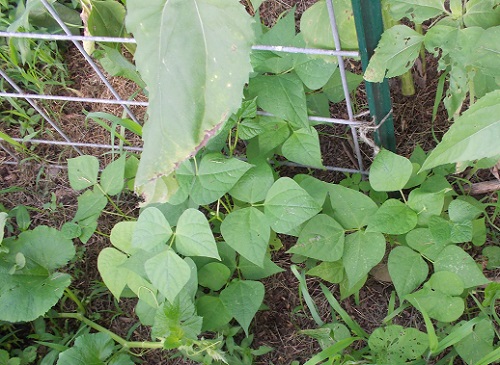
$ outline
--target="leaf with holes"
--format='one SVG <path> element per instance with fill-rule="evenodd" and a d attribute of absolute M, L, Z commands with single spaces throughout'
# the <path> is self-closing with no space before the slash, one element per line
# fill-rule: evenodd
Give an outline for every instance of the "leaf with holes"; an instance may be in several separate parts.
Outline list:
<path fill-rule="evenodd" d="M 371 82 L 382 82 L 384 78 L 389 78 L 402 75 L 412 67 L 415 60 L 418 57 L 424 37 L 410 28 L 404 25 L 397 25 L 384 32 L 380 41 L 369 63 L 364 76 L 365 80 Z"/>
<path fill-rule="evenodd" d="M 428 339 L 427 334 L 416 329 L 412 328 L 405 328 L 399 325 L 390 325 L 384 328 L 377 328 L 370 336 L 368 340 L 368 344 L 375 357 L 377 364 L 404 364 L 408 361 L 420 358 L 428 348 Z"/>
<path fill-rule="evenodd" d="M 243 86 L 247 83 L 251 67 L 249 54 L 254 40 L 251 24 L 253 20 L 245 11 L 244 7 L 237 2 L 217 0 L 150 0 L 147 7 L 142 0 L 128 0 L 127 5 L 126 28 L 133 33 L 137 43 L 135 59 L 138 70 L 146 84 L 149 94 L 148 120 L 143 129 L 144 148 L 135 182 L 137 191 L 143 194 L 147 203 L 153 200 L 165 201 L 175 189 L 175 183 L 169 186 L 172 181 L 165 182 L 162 177 L 170 175 L 181 162 L 194 155 L 223 125 L 229 116 L 238 110 L 241 104 Z"/>
<path fill-rule="evenodd" d="M 478 26 L 487 29 L 495 26 L 500 25 L 500 8 L 497 0 L 474 0 L 466 2 L 466 12 L 463 17 L 464 24 L 468 27 Z"/>
<path fill-rule="evenodd" d="M 395 20 L 399 20 L 405 17 L 418 24 L 420 24 L 426 20 L 436 17 L 446 11 L 443 0 L 388 0 L 387 2 L 389 5 L 390 13 Z"/>

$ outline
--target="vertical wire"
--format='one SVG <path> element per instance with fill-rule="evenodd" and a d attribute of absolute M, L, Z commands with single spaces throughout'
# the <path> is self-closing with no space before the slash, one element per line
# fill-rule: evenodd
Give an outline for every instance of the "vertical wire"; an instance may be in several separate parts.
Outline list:
<path fill-rule="evenodd" d="M 52 120 L 45 112 L 42 108 L 39 107 L 37 103 L 33 100 L 29 99 L 24 99 L 52 126 L 58 133 L 59 133 L 61 137 L 67 141 L 67 142 L 72 143 L 70 139 Z M 0 74 L 11 86 L 13 88 L 20 94 L 24 94 L 24 91 L 4 72 L 0 67 Z M 79 155 L 83 155 L 83 152 L 76 146 L 72 145 L 72 147 Z"/>
<path fill-rule="evenodd" d="M 120 96 L 109 82 L 106 77 L 101 71 L 97 65 L 92 59 L 79 42 L 73 39 L 72 38 L 72 42 L 77 48 L 91 66 L 102 81 L 107 87 L 113 95 L 117 101 L 123 101 Z M 56 21 L 63 30 L 68 36 L 72 36 L 71 32 L 55 10 L 46 0 L 40 0 L 47 10 Z M 134 114 L 127 105 L 123 105 L 124 110 L 125 110 L 132 120 L 138 124 L 140 124 Z"/>
<path fill-rule="evenodd" d="M 0 148 L 3 150 L 13 158 L 15 159 L 18 164 L 19 162 L 19 158 L 2 143 L 0 141 Z M 6 161 L 2 161 L 3 164 Z"/>
<path fill-rule="evenodd" d="M 338 61 L 340 75 L 345 98 L 347 111 L 350 121 L 354 121 L 354 117 L 351 105 L 351 101 L 345 69 L 345 64 L 342 56 L 338 55 L 337 57 Z M 341 48 L 340 39 L 335 18 L 335 15 L 332 0 L 328 0 L 326 1 L 331 27 L 332 33 L 334 40 L 336 50 L 340 52 Z M 351 126 L 351 131 L 356 155 L 358 162 L 358 166 L 361 172 L 364 170 L 362 158 L 358 140 L 357 129 Z"/>

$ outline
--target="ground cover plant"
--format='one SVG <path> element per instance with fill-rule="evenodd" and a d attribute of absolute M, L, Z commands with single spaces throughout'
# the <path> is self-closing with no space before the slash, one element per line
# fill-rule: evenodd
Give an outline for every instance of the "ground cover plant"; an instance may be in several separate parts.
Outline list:
<path fill-rule="evenodd" d="M 252 321 L 259 310 L 266 310 L 264 279 L 284 271 L 273 260 L 273 256 L 285 250 L 292 255 L 291 271 L 298 281 L 303 304 L 316 326 L 301 332 L 318 341 L 321 350 L 303 363 L 450 364 L 459 359 L 466 364 L 491 364 L 500 360 L 497 306 L 500 288 L 492 274 L 499 261 L 498 243 L 493 240 L 500 210 L 497 199 L 476 199 L 466 193 L 468 184 L 453 176 L 457 162 L 475 169 L 496 165 L 499 152 L 489 138 L 497 136 L 499 124 L 493 116 L 499 96 L 497 89 L 485 94 L 457 116 L 449 132 L 430 156 L 417 146 L 409 159 L 382 149 L 374 159 L 367 182 L 359 175 L 351 175 L 338 184 L 325 182 L 307 173 L 280 176 L 279 162 L 286 160 L 322 169 L 319 132 L 307 119 L 308 114 L 328 116 L 330 104 L 343 100 L 337 63 L 325 57 L 250 50 L 251 44 L 332 47 L 332 40 L 319 38 L 329 26 L 324 0 L 316 3 L 303 14 L 298 35 L 293 11 L 283 15 L 272 29 L 261 24 L 257 10 L 262 1 L 247 3 L 255 22 L 240 4 L 223 1 L 155 1 L 156 7 L 128 0 L 125 25 L 138 41 L 134 57 L 150 97 L 149 121 L 135 132 L 144 137 L 145 153 L 138 157 L 119 151 L 101 172 L 97 157 L 83 156 L 68 160 L 69 183 L 79 194 L 76 214 L 58 230 L 41 224 L 32 229 L 29 211 L 22 207 L 0 214 L 0 225 L 8 231 L 0 246 L 0 315 L 7 345 L 15 336 L 8 323 L 32 321 L 37 343 L 50 349 L 41 360 L 32 347 L 19 351 L 0 350 L 3 363 L 60 363 L 133 364 L 144 350 L 169 350 L 169 357 L 182 356 L 198 363 L 251 364 L 273 349 L 262 345 L 253 346 Z M 99 324 L 99 318 L 90 318 L 84 302 L 71 287 L 71 278 L 64 266 L 76 263 L 78 242 L 87 242 L 98 228 L 98 218 L 109 209 L 120 218 L 109 234 L 110 246 L 100 251 L 97 263 L 104 285 L 117 300 L 133 300 L 140 325 L 150 329 L 150 340 L 134 341 Z M 342 301 L 353 296 L 359 303 L 359 293 L 370 274 L 384 273 L 395 287 L 383 324 L 369 334 L 344 311 Z M 121 210 L 115 199 L 134 187 L 145 199 L 137 218 Z M 344 48 L 357 47 L 347 1 L 337 1 L 336 7 L 348 10 L 337 20 L 345 27 L 341 38 Z M 320 290 L 331 309 L 331 321 L 322 316 L 308 288 L 311 276 L 323 280 Z M 77 320 L 82 325 L 62 335 L 45 333 L 47 323 L 63 319 Z M 396 324 L 397 317 L 412 307 L 421 314 L 424 324 L 418 328 Z M 429 6 L 406 11 L 407 2 L 388 1 L 396 15 L 398 11 L 416 17 Z M 123 8 L 113 1 L 89 2 L 96 9 Z M 475 1 L 463 5 L 461 16 L 470 20 Z M 348 72 L 349 85 L 354 91 L 362 77 Z M 186 22 L 194 45 L 185 48 Z M 370 70 L 386 72 L 375 60 Z M 72 301 L 69 312 L 56 303 Z M 163 85 L 179 85 L 172 92 Z M 382 41 L 375 58 L 384 52 Z M 477 258 L 486 257 L 482 268 Z M 170 35 L 164 44 L 161 34 Z M 231 15 L 220 19 L 219 12 Z"/>

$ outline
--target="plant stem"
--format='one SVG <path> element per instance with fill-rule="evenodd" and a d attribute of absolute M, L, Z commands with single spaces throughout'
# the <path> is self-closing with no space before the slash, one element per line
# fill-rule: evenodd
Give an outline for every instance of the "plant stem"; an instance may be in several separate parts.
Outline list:
<path fill-rule="evenodd" d="M 218 204 L 220 203 L 224 208 L 226 211 L 226 213 L 230 213 L 231 211 L 231 209 L 220 199 L 218 199 Z"/>
<path fill-rule="evenodd" d="M 398 77 L 401 79 L 402 94 L 405 96 L 414 96 L 415 92 L 413 77 L 410 70 Z M 400 22 L 395 20 L 391 15 L 389 9 L 389 3 L 385 0 L 382 3 L 382 14 L 384 27 L 386 30 L 400 23 Z"/>
<path fill-rule="evenodd" d="M 76 304 L 78 309 L 78 313 L 84 314 L 86 310 L 85 309 L 84 305 L 82 303 L 72 290 L 68 288 L 66 288 L 65 291 L 66 296 L 70 299 Z"/>
<path fill-rule="evenodd" d="M 118 213 L 121 217 L 125 218 L 129 218 L 114 202 L 111 198 L 102 188 L 100 184 L 96 184 L 97 187 L 103 194 L 108 200 L 109 202 Z"/>
<path fill-rule="evenodd" d="M 168 246 L 171 248 L 174 242 L 174 240 L 176 235 L 177 234 L 173 233 L 169 241 Z"/>
<path fill-rule="evenodd" d="M 239 136 L 239 132 L 237 127 L 235 130 L 234 137 L 234 141 L 233 145 L 230 146 L 230 153 L 231 157 L 232 157 L 235 150 L 236 150 Z"/>
<path fill-rule="evenodd" d="M 228 133 L 228 139 L 227 143 L 229 147 L 229 157 L 232 157 L 233 155 L 233 151 L 232 134 L 232 129 L 230 129 Z"/>
<path fill-rule="evenodd" d="M 475 102 L 475 89 L 474 80 L 472 77 L 469 81 L 469 95 L 470 103 L 469 107 L 473 105 Z"/>
<path fill-rule="evenodd" d="M 402 190 L 399 190 L 400 193 L 405 204 L 407 204 L 407 201 L 405 196 Z"/>
<path fill-rule="evenodd" d="M 400 76 L 401 83 L 402 93 L 405 96 L 412 96 L 415 94 L 415 90 L 413 76 L 410 69 L 406 72 Z"/>
<path fill-rule="evenodd" d="M 79 313 L 58 313 L 56 318 L 64 318 L 75 319 L 80 321 L 84 323 L 88 326 L 95 330 L 108 335 L 116 342 L 124 348 L 128 349 L 132 348 L 151 349 L 159 349 L 163 348 L 163 342 L 147 342 L 127 341 L 118 335 L 104 327 L 96 323 Z"/>
<path fill-rule="evenodd" d="M 198 175 L 198 166 L 196 156 L 194 156 L 193 159 L 195 170 L 195 175 Z"/>
<path fill-rule="evenodd" d="M 422 45 L 420 49 L 420 57 L 422 65 L 422 72 L 425 76 L 426 72 L 426 62 L 425 51 L 425 47 Z M 423 35 L 423 30 L 421 22 L 420 24 L 415 24 L 415 31 L 421 35 Z"/>

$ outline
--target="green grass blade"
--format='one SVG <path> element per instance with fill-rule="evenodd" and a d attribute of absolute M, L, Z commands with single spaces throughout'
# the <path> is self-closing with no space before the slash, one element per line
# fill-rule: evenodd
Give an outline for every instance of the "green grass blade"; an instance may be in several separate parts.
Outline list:
<path fill-rule="evenodd" d="M 309 294 L 307 287 L 307 284 L 305 279 L 305 275 L 300 273 L 297 269 L 297 266 L 293 265 L 291 267 L 291 272 L 295 275 L 299 282 L 299 288 L 309 309 L 314 320 L 318 326 L 321 326 L 325 323 L 321 319 L 316 306 L 313 300 Z"/>
<path fill-rule="evenodd" d="M 487 365 L 498 361 L 499 359 L 500 361 L 500 347 L 495 350 L 491 352 L 476 363 L 475 365 Z"/>
<path fill-rule="evenodd" d="M 0 131 L 0 139 L 5 141 L 15 147 L 21 150 L 25 150 L 26 148 L 21 144 L 13 139 L 9 136 L 3 132 Z"/>
<path fill-rule="evenodd" d="M 393 309 L 388 311 L 388 315 L 383 319 L 383 323 L 390 324 L 391 324 L 392 319 L 397 316 L 402 312 L 409 307 L 410 307 L 410 304 L 406 303 L 405 303 L 396 309 Z"/>
<path fill-rule="evenodd" d="M 447 348 L 455 344 L 473 332 L 473 328 L 475 324 L 476 324 L 482 320 L 482 318 L 477 317 L 467 322 L 462 326 L 454 330 L 441 341 L 439 342 L 437 347 L 434 352 L 436 354 L 440 353 Z"/>
<path fill-rule="evenodd" d="M 341 306 L 340 304 L 328 289 L 325 285 L 321 284 L 321 288 L 331 307 L 340 315 L 342 319 L 351 330 L 358 336 L 363 339 L 367 339 L 369 336 L 349 315 Z"/>
<path fill-rule="evenodd" d="M 422 309 L 417 300 L 414 300 L 410 298 L 411 299 L 407 299 L 416 309 L 420 311 L 423 317 L 426 327 L 429 340 L 429 343 L 430 353 L 433 354 L 437 353 L 438 345 L 439 347 L 439 342 L 432 322 L 428 314 L 423 310 Z"/>
<path fill-rule="evenodd" d="M 319 363 L 328 358 L 337 354 L 349 346 L 354 342 L 361 339 L 357 337 L 351 337 L 339 341 L 333 345 L 320 352 L 307 361 L 304 365 L 315 365 Z"/>
<path fill-rule="evenodd" d="M 445 72 L 439 77 L 438 82 L 435 99 L 433 107 L 432 118 L 432 122 L 434 122 L 437 116 L 439 105 L 443 96 L 445 80 L 449 72 Z"/>

